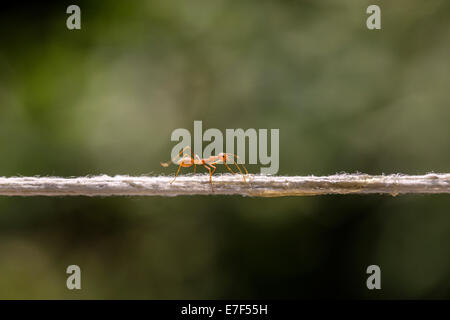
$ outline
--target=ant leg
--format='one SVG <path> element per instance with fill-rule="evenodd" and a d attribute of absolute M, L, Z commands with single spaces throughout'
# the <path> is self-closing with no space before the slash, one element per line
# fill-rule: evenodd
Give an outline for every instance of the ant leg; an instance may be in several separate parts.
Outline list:
<path fill-rule="evenodd" d="M 192 160 L 193 158 L 194 167 L 194 175 L 196 172 L 196 168 L 197 164 L 195 162 L 196 160 L 199 161 L 198 163 L 200 163 L 200 160 L 201 160 L 198 155 L 195 154 L 195 156 L 194 155 L 191 150 L 191 153 L 193 157 Z M 194 158 L 195 157 L 195 160 Z"/>
<path fill-rule="evenodd" d="M 224 164 L 228 170 L 229 171 L 234 175 L 235 174 L 236 174 L 224 161 Z"/>
<path fill-rule="evenodd" d="M 208 165 L 204 164 L 203 166 L 209 171 L 210 177 L 210 184 L 212 181 L 212 177 L 211 179 L 212 173 L 211 169 Z"/>
<path fill-rule="evenodd" d="M 191 149 L 190 146 L 186 146 L 179 152 L 177 156 L 176 156 L 172 159 L 170 161 L 163 163 L 164 162 L 159 163 L 164 167 L 168 167 L 170 164 L 171 163 L 176 163 L 177 160 L 181 158 L 181 156 L 185 151 L 189 149 L 191 153 L 192 157 L 193 160 L 194 158 L 194 154 L 193 154 Z M 183 157 L 188 156 L 186 157 L 190 157 L 189 155 L 185 154 L 184 153 Z"/>
<path fill-rule="evenodd" d="M 183 164 L 185 164 L 183 160 L 181 160 L 181 162 L 179 166 L 176 174 L 174 178 L 170 183 L 171 184 L 175 181 L 178 175 Z M 184 154 L 183 157 L 183 158 L 188 157 L 190 156 L 188 154 Z"/>
<path fill-rule="evenodd" d="M 179 173 L 183 163 L 183 161 L 182 161 L 179 166 L 176 174 L 174 178 L 170 183 L 171 184 L 175 181 L 177 176 Z"/>
<path fill-rule="evenodd" d="M 186 157 L 186 156 L 191 158 L 192 159 L 192 163 L 194 163 L 194 165 L 195 166 L 195 160 L 200 160 L 199 156 L 193 153 L 192 148 L 191 150 L 190 146 L 188 146 L 184 148 L 183 151 L 189 149 L 191 155 L 190 156 L 187 154 L 183 155 Z M 195 173 L 195 169 L 196 169 L 194 166 L 194 173 Z"/>
<path fill-rule="evenodd" d="M 219 159 L 212 162 L 207 163 L 210 165 L 215 164 L 220 162 L 223 163 L 228 170 L 229 172 L 230 170 L 231 174 L 237 174 L 227 165 L 228 164 L 221 159 Z"/>
<path fill-rule="evenodd" d="M 244 182 L 246 182 L 246 179 L 245 175 L 244 175 L 236 162 L 237 161 L 234 161 L 235 165 L 239 170 L 243 177 Z M 248 176 L 248 172 L 244 164 L 241 164 L 245 171 Z"/>
<path fill-rule="evenodd" d="M 233 175 L 236 174 L 227 164 L 225 164 L 227 163 L 222 161 L 224 160 L 219 159 L 219 160 L 209 163 L 209 165 L 213 165 L 218 163 L 221 162 L 225 165 L 229 172 L 230 171 Z"/>
<path fill-rule="evenodd" d="M 189 154 L 185 154 L 184 153 L 183 158 L 191 158 L 192 163 L 193 163 L 194 169 L 194 175 L 196 172 L 196 166 L 194 158 L 192 157 L 193 155 L 191 150 L 191 152 L 192 156 L 188 155 Z M 192 164 L 190 165 L 192 166 Z M 197 157 L 198 159 L 198 156 Z"/>
<path fill-rule="evenodd" d="M 207 164 L 203 164 L 204 167 L 209 171 L 210 177 L 209 181 L 211 186 L 211 191 L 215 191 L 214 190 L 212 182 L 212 175 L 214 172 L 216 168 L 217 167 L 210 165 L 212 164 L 205 165 Z M 210 166 L 214 168 L 212 172 Z"/>
<path fill-rule="evenodd" d="M 216 169 L 216 167 L 214 165 L 210 164 L 208 165 L 213 168 L 212 172 L 210 172 L 210 182 L 212 190 L 213 191 L 214 191 L 212 181 L 212 176 L 214 173 Z"/>
<path fill-rule="evenodd" d="M 210 181 L 212 184 L 212 176 L 214 173 L 216 169 L 216 168 L 213 164 L 209 164 L 209 166 L 213 168 L 213 170 L 214 171 L 210 172 Z"/>
<path fill-rule="evenodd" d="M 228 155 L 230 159 L 232 159 L 236 167 L 243 177 L 244 182 L 246 182 L 246 179 L 244 174 L 235 160 L 234 157 L 238 157 L 237 155 L 231 154 L 226 154 Z M 209 164 L 212 165 L 210 164 L 215 164 L 220 161 L 226 166 L 226 167 L 233 175 L 235 174 L 231 168 L 227 165 L 226 161 L 221 160 L 218 160 Z M 248 172 L 244 164 L 241 164 L 243 167 L 247 175 L 248 175 Z"/>
<path fill-rule="evenodd" d="M 248 172 L 243 162 L 242 164 L 241 164 L 245 171 L 248 176 Z M 234 154 L 231 155 L 237 159 L 240 159 L 239 156 L 238 156 Z M 237 167 L 237 162 L 233 159 L 234 162 Z"/>
<path fill-rule="evenodd" d="M 189 148 L 191 147 L 187 146 L 181 150 L 178 154 L 178 155 L 171 159 L 170 161 L 166 162 L 160 162 L 161 166 L 166 167 L 167 167 L 172 163 L 176 163 L 176 159 L 177 161 L 188 147 Z"/>
<path fill-rule="evenodd" d="M 246 179 L 244 173 L 242 171 L 234 158 L 236 157 L 238 159 L 240 158 L 236 155 L 232 154 L 227 154 L 233 161 L 236 167 L 242 175 L 243 177 L 244 182 L 246 182 Z M 248 176 L 248 172 L 244 164 L 243 163 L 241 164 L 245 171 Z"/>

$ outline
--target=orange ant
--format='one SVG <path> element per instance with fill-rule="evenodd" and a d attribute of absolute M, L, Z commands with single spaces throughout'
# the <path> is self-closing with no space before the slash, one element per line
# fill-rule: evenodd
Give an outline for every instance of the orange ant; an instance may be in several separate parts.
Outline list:
<path fill-rule="evenodd" d="M 223 163 L 230 172 L 234 175 L 235 173 L 227 164 L 227 159 L 233 160 L 236 167 L 242 175 L 245 183 L 246 181 L 245 176 L 241 169 L 235 160 L 235 158 L 240 159 L 237 155 L 226 153 L 221 153 L 217 156 L 210 156 L 209 158 L 201 159 L 198 155 L 194 155 L 190 147 L 187 146 L 174 158 L 170 161 L 165 163 L 160 162 L 163 167 L 168 167 L 170 164 L 172 162 L 179 165 L 177 172 L 174 179 L 169 183 L 171 184 L 175 181 L 180 171 L 181 167 L 189 167 L 194 166 L 194 173 L 196 173 L 196 166 L 200 165 L 204 167 L 209 171 L 210 177 L 210 182 L 212 186 L 212 176 L 215 172 L 216 168 L 215 164 Z M 248 176 L 248 172 L 244 164 L 241 164 L 245 171 Z M 191 156 L 183 152 L 189 149 Z M 183 157 L 180 156 L 183 154 Z"/>

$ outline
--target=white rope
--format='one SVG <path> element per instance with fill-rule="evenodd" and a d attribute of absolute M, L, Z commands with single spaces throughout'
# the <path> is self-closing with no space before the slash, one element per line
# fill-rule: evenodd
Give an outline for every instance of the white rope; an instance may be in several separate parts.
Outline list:
<path fill-rule="evenodd" d="M 394 196 L 400 194 L 450 194 L 450 174 L 404 175 L 384 175 L 374 176 L 363 174 L 340 174 L 329 176 L 279 176 L 247 175 L 247 182 L 244 182 L 241 175 L 214 175 L 212 186 L 209 182 L 209 175 L 197 175 L 178 176 L 176 180 L 172 185 L 173 177 L 161 176 L 102 176 L 68 178 L 52 177 L 0 177 L 0 196 L 146 196 L 210 195 L 237 195 L 258 197 L 302 196 L 309 195 L 342 194 L 389 194 Z"/>

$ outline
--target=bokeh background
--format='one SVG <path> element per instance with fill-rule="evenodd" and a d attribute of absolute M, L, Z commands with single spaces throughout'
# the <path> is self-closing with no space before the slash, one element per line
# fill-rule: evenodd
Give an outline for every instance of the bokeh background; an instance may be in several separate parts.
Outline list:
<path fill-rule="evenodd" d="M 79 176 L 99 174 L 159 175 L 175 173 L 175 167 L 161 168 L 158 162 L 168 160 L 173 144 L 169 136 L 176 127 L 192 130 L 194 120 L 202 120 L 204 128 L 280 128 L 280 171 L 282 175 L 326 175 L 341 172 L 362 172 L 371 174 L 449 172 L 450 68 L 450 2 L 446 0 L 370 0 L 258 1 L 192 0 L 128 1 L 124 0 L 2 4 L 0 15 L 0 176 Z M 269 199 L 253 199 L 240 197 L 114 198 L 0 198 L 0 298 L 175 299 L 250 298 L 450 298 L 450 197 L 446 195 L 406 196 L 348 195 Z M 66 290 L 66 266 L 77 263 L 82 269 L 82 291 Z M 374 263 L 382 267 L 382 291 L 366 290 L 366 267 Z M 371 4 L 381 5 L 382 31 L 369 31 L 366 27 L 366 7 Z M 66 27 L 66 7 L 78 3 L 82 13 L 82 30 L 70 32 Z M 250 172 L 259 173 L 259 166 L 250 166 Z"/>

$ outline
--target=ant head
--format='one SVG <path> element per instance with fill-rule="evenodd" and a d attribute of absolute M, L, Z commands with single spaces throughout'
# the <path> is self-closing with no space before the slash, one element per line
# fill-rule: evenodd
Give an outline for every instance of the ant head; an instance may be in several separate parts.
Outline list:
<path fill-rule="evenodd" d="M 225 161 L 228 159 L 228 155 L 225 153 L 219 153 L 218 156 L 220 159 L 220 160 Z"/>

